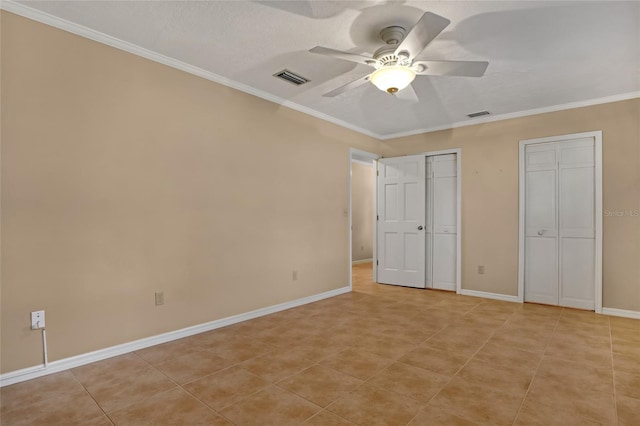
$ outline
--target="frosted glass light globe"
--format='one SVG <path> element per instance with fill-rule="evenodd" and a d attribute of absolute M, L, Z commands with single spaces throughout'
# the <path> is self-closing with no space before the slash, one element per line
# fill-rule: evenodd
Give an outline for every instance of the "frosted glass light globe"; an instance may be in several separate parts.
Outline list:
<path fill-rule="evenodd" d="M 414 79 L 416 74 L 410 67 L 393 65 L 395 66 L 386 66 L 378 69 L 372 73 L 370 80 L 376 87 L 383 91 L 393 94 L 407 87 Z"/>

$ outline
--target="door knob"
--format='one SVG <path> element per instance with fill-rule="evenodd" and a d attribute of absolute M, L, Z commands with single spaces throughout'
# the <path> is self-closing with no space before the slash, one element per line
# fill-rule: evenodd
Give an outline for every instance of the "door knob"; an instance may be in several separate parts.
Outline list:
<path fill-rule="evenodd" d="M 417 230 L 418 229 L 419 230 L 423 230 L 423 226 L 422 225 L 418 226 Z"/>
<path fill-rule="evenodd" d="M 544 234 L 544 230 L 540 230 L 536 233 L 540 236 L 542 236 Z"/>

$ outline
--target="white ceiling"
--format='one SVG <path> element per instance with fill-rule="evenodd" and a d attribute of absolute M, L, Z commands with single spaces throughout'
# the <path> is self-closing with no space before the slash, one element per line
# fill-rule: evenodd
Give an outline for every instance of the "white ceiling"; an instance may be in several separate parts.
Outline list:
<path fill-rule="evenodd" d="M 297 108 L 382 138 L 479 121 L 465 117 L 468 113 L 486 110 L 497 116 L 573 103 L 586 103 L 599 98 L 638 96 L 640 89 L 640 2 L 476 1 L 302 1 L 23 1 L 19 3 L 202 69 L 251 88 L 252 92 L 271 99 L 278 98 Z M 421 102 L 414 104 L 406 102 L 366 85 L 334 98 L 322 97 L 323 93 L 370 72 L 369 67 L 309 53 L 308 49 L 319 45 L 351 52 L 370 54 L 383 44 L 377 35 L 383 27 L 395 25 L 411 28 L 426 10 L 451 19 L 449 27 L 426 48 L 418 59 L 487 60 L 490 64 L 483 78 L 417 76 L 413 84 Z M 271 76 L 285 67 L 310 79 L 310 83 L 297 87 Z"/>

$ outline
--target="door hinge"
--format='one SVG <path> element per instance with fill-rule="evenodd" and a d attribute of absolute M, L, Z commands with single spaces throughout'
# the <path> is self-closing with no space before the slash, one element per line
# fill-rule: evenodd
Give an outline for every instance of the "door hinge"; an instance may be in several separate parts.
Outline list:
<path fill-rule="evenodd" d="M 376 171 L 376 176 L 379 176 L 379 170 Z"/>
<path fill-rule="evenodd" d="M 376 261 L 376 265 L 379 265 L 379 261 L 377 259 Z"/>

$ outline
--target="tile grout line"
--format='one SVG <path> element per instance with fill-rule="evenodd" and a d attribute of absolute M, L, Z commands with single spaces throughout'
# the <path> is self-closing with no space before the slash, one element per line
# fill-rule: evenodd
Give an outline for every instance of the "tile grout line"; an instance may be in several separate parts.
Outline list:
<path fill-rule="evenodd" d="M 467 360 L 452 376 L 449 381 L 440 388 L 429 400 L 410 420 L 407 424 L 411 423 L 429 403 L 439 395 L 458 375 L 466 366 L 484 347 L 494 335 L 508 323 L 508 318 L 502 325 L 494 330 L 485 341 Z M 514 315 L 512 313 L 510 316 Z"/>
<path fill-rule="evenodd" d="M 110 414 L 106 412 L 87 388 L 84 384 L 75 373 L 74 368 L 69 370 L 75 379 L 83 388 L 88 395 L 89 395 L 112 425 L 115 425 L 115 422 L 111 419 Z M 163 374 L 163 373 L 150 363 L 146 360 L 138 355 L 135 350 L 129 354 L 139 359 L 144 363 L 147 364 L 147 368 L 151 368 Z M 128 406 L 124 406 L 119 409 L 126 408 Z M 111 412 L 119 411 L 115 410 Z M 144 399 L 140 401 L 141 403 Z"/>
<path fill-rule="evenodd" d="M 283 381 L 319 364 L 320 361 L 310 360 L 314 363 L 306 367 L 301 370 L 286 376 L 280 379 L 276 382 L 272 382 L 267 380 L 245 368 L 241 364 L 249 360 L 280 350 L 286 349 L 286 347 L 275 347 L 272 350 L 236 363 L 217 371 L 193 380 L 182 385 L 178 384 L 183 390 L 210 409 L 231 423 L 236 424 L 228 418 L 220 411 L 247 399 L 262 391 L 269 386 L 273 386 L 279 389 L 293 394 L 321 408 L 320 410 L 309 418 L 313 417 L 326 408 L 317 404 L 298 394 L 290 391 L 278 385 L 279 382 Z M 238 400 L 219 409 L 216 409 L 205 402 L 185 388 L 183 386 L 232 368 L 236 366 L 268 383 L 268 384 L 244 396 Z"/>
<path fill-rule="evenodd" d="M 202 377 L 183 384 L 178 383 L 178 382 L 169 376 L 163 371 L 143 358 L 135 352 L 132 353 L 137 356 L 152 367 L 155 370 L 161 374 L 165 377 L 177 387 L 195 399 L 216 414 L 221 416 L 226 420 L 235 425 L 230 419 L 228 419 L 219 412 L 212 407 L 211 407 L 195 395 L 193 394 L 183 386 L 186 385 L 202 378 L 230 368 L 239 364 L 237 363 L 229 366 L 215 372 Z M 158 393 L 154 395 L 144 399 L 141 402 L 152 398 L 163 393 L 168 392 L 176 388 L 172 388 Z M 171 359 L 179 358 L 181 356 L 177 356 Z M 170 361 L 171 360 L 166 360 L 162 363 Z M 205 349 L 201 347 L 199 348 Z M 111 423 L 115 424 L 114 422 Z"/>
<path fill-rule="evenodd" d="M 233 421 L 222 414 L 222 410 L 249 398 L 270 386 L 275 386 L 284 391 L 291 392 L 279 386 L 278 386 L 276 382 L 271 382 L 241 366 L 244 362 L 279 350 L 286 349 L 282 347 L 273 346 L 273 349 L 230 365 L 224 368 L 182 384 L 177 383 L 163 372 L 158 370 L 163 374 L 171 381 L 173 382 L 185 392 L 204 405 L 215 413 L 231 423 L 235 425 Z M 229 370 L 234 367 L 237 367 L 255 376 L 268 383 L 268 384 L 246 395 L 238 400 L 219 409 L 214 408 L 184 387 L 189 384 L 224 371 Z M 318 364 L 315 360 L 314 364 L 301 370 L 301 371 L 294 373 L 279 380 L 280 381 L 284 380 L 309 368 Z M 251 337 L 247 334 L 244 334 L 244 338 Z M 211 350 L 207 349 L 208 351 L 213 353 Z M 320 406 L 321 410 L 319 412 L 324 408 Z M 300 395 L 293 393 L 298 396 Z"/>
<path fill-rule="evenodd" d="M 374 377 L 371 376 L 358 385 L 347 393 L 351 394 L 361 388 L 366 387 L 371 388 L 398 396 L 404 399 L 410 399 L 416 402 L 421 405 L 423 405 L 422 402 L 410 396 L 405 395 L 393 390 L 387 389 L 374 385 L 368 384 L 369 380 L 370 380 Z M 328 404 L 325 409 L 334 404 L 338 399 L 337 399 Z M 416 415 L 428 404 L 428 403 L 424 403 L 424 407 L 421 407 Z M 328 410 L 333 414 L 340 416 L 338 417 L 345 418 L 332 411 Z M 387 366 L 380 371 L 385 370 L 390 366 Z M 408 423 L 412 421 L 415 416 L 410 419 Z M 346 420 L 351 422 L 351 420 L 345 419 Z"/>
<path fill-rule="evenodd" d="M 116 422 L 111 418 L 110 414 L 127 408 L 145 401 L 156 396 L 172 390 L 172 388 L 157 393 L 149 397 L 141 399 L 141 400 L 131 404 L 127 404 L 119 408 L 108 413 L 102 408 L 95 398 L 94 399 L 98 405 L 105 415 L 114 426 Z M 130 353 L 130 354 L 137 358 L 146 364 L 145 370 L 147 369 L 151 369 L 157 372 L 166 377 L 169 381 L 173 383 L 179 387 L 180 385 L 158 368 L 150 362 L 138 354 L 136 350 Z M 87 388 L 87 392 L 90 393 Z"/>
<path fill-rule="evenodd" d="M 528 387 L 523 397 L 520 405 L 513 420 L 512 425 L 515 425 L 516 422 L 528 395 L 533 385 L 535 379 L 546 353 L 546 351 L 553 336 L 557 328 L 561 318 L 564 308 L 562 308 L 561 312 L 557 319 L 552 332 L 550 334 L 545 344 L 544 350 L 532 377 Z"/>
<path fill-rule="evenodd" d="M 212 411 L 216 414 L 223 418 L 227 421 L 234 425 L 236 424 L 228 418 L 220 411 L 209 405 L 206 402 L 202 400 L 197 396 L 181 385 L 177 385 L 186 393 L 195 399 L 202 404 L 207 408 Z M 257 391 L 253 393 L 256 393 L 261 390 L 262 390 L 262 388 Z M 229 404 L 229 406 L 231 405 L 233 404 Z M 211 373 L 214 374 L 216 373 Z M 222 407 L 225 408 L 227 407 Z"/>
<path fill-rule="evenodd" d="M 284 377 L 276 382 L 270 383 L 270 385 L 274 386 L 286 392 L 288 392 L 316 406 L 320 407 L 320 410 L 302 422 L 301 425 L 307 422 L 312 418 L 320 414 L 321 412 L 326 411 L 346 421 L 351 423 L 349 420 L 331 411 L 326 409 L 341 397 L 339 397 L 331 401 L 325 406 L 321 406 L 308 398 L 295 392 L 282 387 L 279 383 L 305 371 L 309 369 L 317 366 L 330 369 L 338 373 L 361 380 L 362 382 L 346 393 L 350 394 L 365 383 L 365 381 L 346 373 L 341 372 L 331 367 L 322 365 L 321 361 L 336 355 L 344 351 L 340 351 L 335 354 L 322 358 L 319 360 L 313 360 L 314 364 L 304 369 L 289 376 Z"/>
<path fill-rule="evenodd" d="M 336 354 L 323 358 L 315 362 L 313 366 L 306 368 L 308 369 L 314 366 L 318 366 L 328 368 L 341 374 L 363 381 L 345 394 L 352 394 L 352 393 L 368 384 L 370 380 L 382 371 L 386 370 L 395 363 L 402 363 L 398 360 L 407 353 L 413 350 L 421 344 L 428 340 L 440 331 L 440 330 L 425 338 L 421 342 L 413 346 L 401 356 L 391 359 L 384 357 L 386 359 L 390 362 L 387 366 L 382 368 L 371 376 L 365 379 L 360 378 L 344 372 L 339 371 L 332 367 L 321 364 L 321 361 L 328 358 L 339 354 L 349 349 L 371 353 L 365 349 L 359 349 L 356 347 L 349 345 L 342 351 L 340 351 Z M 340 397 L 338 397 L 330 402 L 317 413 L 305 420 L 305 422 L 314 417 L 324 410 L 343 419 L 351 423 L 351 421 L 328 409 L 328 407 L 337 401 Z M 274 383 L 274 385 L 284 390 L 292 393 L 318 406 L 318 404 L 295 392 L 293 392 L 279 386 L 279 383 L 287 379 L 283 377 L 278 383 Z M 369 385 L 367 386 L 382 390 L 386 392 L 390 392 L 403 398 L 407 398 L 408 397 L 391 390 L 384 389 L 374 385 Z M 401 302 L 394 301 L 394 304 Z M 420 401 L 416 400 L 416 402 L 421 403 Z"/>
<path fill-rule="evenodd" d="M 309 422 L 312 419 L 318 416 L 323 412 L 326 412 L 339 418 L 355 426 L 357 426 L 356 424 L 341 416 L 333 412 L 326 409 L 326 407 L 321 407 L 321 410 L 311 416 L 303 421 L 300 425 L 303 426 Z M 327 407 L 333 403 L 333 400 L 331 403 L 327 405 Z"/>
<path fill-rule="evenodd" d="M 70 371 L 73 377 L 78 383 L 82 388 L 87 395 L 91 398 L 99 409 L 103 414 L 103 415 L 112 425 L 116 424 L 113 421 L 94 397 L 88 390 L 86 387 L 79 379 L 73 371 L 73 369 L 72 369 L 68 371 Z"/>

